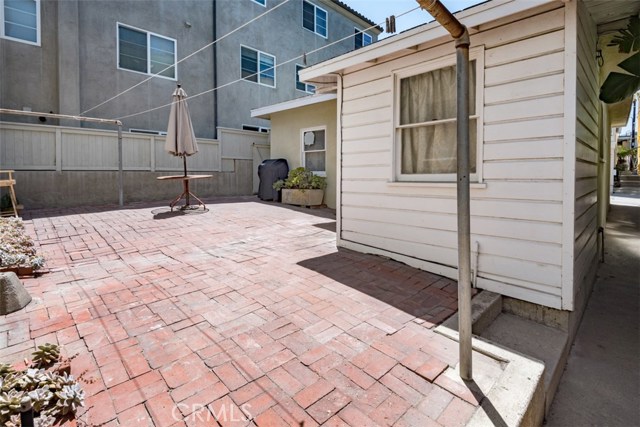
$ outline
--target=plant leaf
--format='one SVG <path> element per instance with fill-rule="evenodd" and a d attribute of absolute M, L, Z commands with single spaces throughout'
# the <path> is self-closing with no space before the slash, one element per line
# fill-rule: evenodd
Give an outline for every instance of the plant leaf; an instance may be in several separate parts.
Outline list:
<path fill-rule="evenodd" d="M 626 29 L 622 29 L 618 31 L 618 34 L 613 37 L 608 46 L 618 46 L 619 53 L 628 53 L 640 50 L 640 18 L 636 16 L 630 18 Z"/>
<path fill-rule="evenodd" d="M 636 76 L 614 72 L 611 72 L 607 77 L 600 90 L 599 99 L 608 104 L 619 102 L 631 97 L 636 91 L 640 90 L 640 76 Z"/>
<path fill-rule="evenodd" d="M 640 76 L 640 52 L 636 53 L 618 64 L 618 68 L 619 67 L 633 75 Z"/>

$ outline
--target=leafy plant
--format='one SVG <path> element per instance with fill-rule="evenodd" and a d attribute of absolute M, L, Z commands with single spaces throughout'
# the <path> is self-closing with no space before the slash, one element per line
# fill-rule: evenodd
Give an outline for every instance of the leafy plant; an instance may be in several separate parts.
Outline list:
<path fill-rule="evenodd" d="M 637 52 L 619 63 L 618 67 L 628 73 L 610 72 L 600 89 L 599 99 L 608 104 L 619 102 L 624 100 L 631 96 L 640 89 L 640 17 L 635 17 L 631 17 L 626 29 L 619 30 L 618 34 L 612 39 L 608 46 L 618 46 L 618 52 L 628 54 L 632 52 Z"/>
<path fill-rule="evenodd" d="M 299 167 L 289 171 L 287 178 L 284 180 L 279 180 L 273 184 L 273 188 L 277 190 L 286 189 L 298 189 L 303 191 L 309 189 L 325 189 L 327 185 L 325 177 L 316 175 L 309 169 L 303 167 Z"/>

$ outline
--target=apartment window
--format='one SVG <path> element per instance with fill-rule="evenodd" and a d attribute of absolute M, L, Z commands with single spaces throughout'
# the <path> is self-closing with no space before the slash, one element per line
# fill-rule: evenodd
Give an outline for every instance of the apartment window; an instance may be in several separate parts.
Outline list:
<path fill-rule="evenodd" d="M 266 0 L 253 0 L 251 1 L 255 1 L 254 2 L 266 7 Z"/>
<path fill-rule="evenodd" d="M 268 133 L 270 132 L 270 128 L 260 126 L 246 125 L 242 125 L 242 129 L 245 130 L 263 133 Z"/>
<path fill-rule="evenodd" d="M 399 181 L 455 181 L 457 164 L 456 147 L 456 66 L 454 57 L 448 57 L 396 73 L 396 124 L 395 128 L 396 176 Z M 477 181 L 482 180 L 479 171 L 481 164 L 481 135 L 482 81 L 481 48 L 470 52 L 470 165 L 471 179 Z"/>
<path fill-rule="evenodd" d="M 153 75 L 158 74 L 163 77 L 176 80 L 176 41 L 173 39 L 123 25 L 118 23 L 118 68 Z"/>
<path fill-rule="evenodd" d="M 319 127 L 315 128 L 310 128 L 301 130 L 302 142 L 302 165 L 312 171 L 317 175 L 326 176 L 326 127 Z"/>
<path fill-rule="evenodd" d="M 36 45 L 40 45 L 40 0 L 0 0 L 0 16 L 2 23 L 2 29 L 0 35 L 4 38 L 8 39 Z"/>
<path fill-rule="evenodd" d="M 303 1 L 303 27 L 327 39 L 328 30 L 327 32 L 327 12 L 315 5 L 307 1 Z"/>
<path fill-rule="evenodd" d="M 300 81 L 299 74 L 300 70 L 304 69 L 305 67 L 301 65 L 296 64 L 296 89 L 304 92 L 311 93 L 315 93 L 316 88 L 314 85 L 308 84 L 305 83 Z"/>
<path fill-rule="evenodd" d="M 354 34 L 354 48 L 357 49 L 371 44 L 372 43 L 372 39 L 371 35 L 368 34 L 356 28 L 355 27 Z"/>
<path fill-rule="evenodd" d="M 275 72 L 276 60 L 275 56 L 247 47 L 243 46 L 241 48 L 241 73 L 243 79 L 271 87 L 275 87 Z"/>

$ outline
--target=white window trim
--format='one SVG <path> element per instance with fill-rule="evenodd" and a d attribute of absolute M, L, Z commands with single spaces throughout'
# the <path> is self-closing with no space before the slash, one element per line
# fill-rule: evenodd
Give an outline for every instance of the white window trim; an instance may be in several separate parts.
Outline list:
<path fill-rule="evenodd" d="M 317 126 L 315 127 L 304 128 L 300 130 L 300 139 L 301 159 L 301 163 L 302 167 L 306 167 L 305 158 L 305 153 L 310 152 L 325 152 L 325 171 L 314 171 L 314 175 L 326 177 L 327 155 L 327 126 Z M 304 146 L 304 133 L 311 131 L 318 131 L 323 129 L 325 136 L 325 146 L 324 150 L 305 151 Z"/>
<path fill-rule="evenodd" d="M 307 67 L 301 64 L 295 64 L 295 87 L 297 91 L 310 94 L 315 94 L 317 89 L 315 85 L 310 84 L 300 81 L 298 72 L 297 68 L 300 67 L 303 69 Z M 305 90 L 303 91 L 298 88 L 297 85 L 298 81 L 299 82 L 305 85 Z M 311 87 L 315 90 L 309 91 L 309 87 Z"/>
<path fill-rule="evenodd" d="M 314 31 L 310 30 L 304 27 L 304 21 L 303 22 L 303 29 L 312 32 L 317 35 L 326 39 L 328 39 L 329 31 L 329 15 L 328 11 L 322 8 L 307 0 L 303 0 L 303 4 L 308 3 L 314 7 Z M 318 9 L 324 12 L 326 16 L 326 35 L 323 35 L 317 32 L 316 15 Z M 304 20 L 304 8 L 303 6 L 302 16 Z"/>
<path fill-rule="evenodd" d="M 455 173 L 451 174 L 401 174 L 401 128 L 399 127 L 400 119 L 400 83 L 401 79 L 409 77 L 456 64 L 456 58 L 454 54 L 402 69 L 393 71 L 394 81 L 394 120 L 393 125 L 394 163 L 393 174 L 391 182 L 419 182 L 424 183 L 433 182 L 437 183 L 448 182 L 455 182 L 457 178 Z M 476 152 L 476 173 L 470 174 L 470 182 L 475 183 L 483 183 L 483 152 L 484 142 L 483 127 L 484 87 L 484 46 L 478 46 L 470 49 L 469 56 L 470 61 L 476 61 L 476 114 L 469 117 L 476 120 L 477 131 Z M 448 119 L 441 122 L 449 121 L 454 119 Z"/>
<path fill-rule="evenodd" d="M 173 81 L 178 81 L 177 52 L 177 40 L 157 33 L 152 32 L 126 24 L 117 21 L 116 26 L 116 51 L 117 69 L 138 74 L 156 77 Z M 146 73 L 126 68 L 120 67 L 119 38 L 119 28 L 120 26 L 133 30 L 146 33 L 147 39 L 147 69 L 150 70 Z M 151 35 L 171 41 L 174 43 L 174 78 L 164 76 L 159 74 L 150 73 L 151 67 L 150 39 Z"/>
<path fill-rule="evenodd" d="M 41 46 L 41 0 L 36 0 L 36 39 L 37 39 L 35 43 L 30 41 L 12 37 L 5 35 L 5 25 L 4 6 L 5 0 L 0 0 L 0 38 L 4 39 L 18 42 L 34 46 Z"/>
<path fill-rule="evenodd" d="M 277 57 L 274 55 L 267 52 L 262 51 L 249 46 L 241 44 L 239 52 L 240 62 L 240 75 L 242 80 L 250 83 L 272 88 L 277 88 Z M 257 82 L 254 82 L 245 78 L 242 78 L 242 49 L 243 47 L 254 51 L 258 53 L 257 64 Z M 261 83 L 260 68 L 260 55 L 267 55 L 274 58 L 274 62 L 273 69 L 274 77 L 274 81 L 273 86 L 265 83 Z"/>
<path fill-rule="evenodd" d="M 263 5 L 260 1 L 256 0 L 251 0 L 255 3 L 261 6 L 266 8 L 266 6 L 267 0 L 264 0 L 264 4 Z"/>
<path fill-rule="evenodd" d="M 363 30 L 359 29 L 358 27 L 354 27 L 354 49 L 355 47 L 355 32 L 361 33 L 362 35 L 363 44 L 362 44 L 361 48 L 363 48 L 373 43 L 373 37 L 367 33 Z M 365 37 L 369 37 L 369 43 L 365 43 Z"/>

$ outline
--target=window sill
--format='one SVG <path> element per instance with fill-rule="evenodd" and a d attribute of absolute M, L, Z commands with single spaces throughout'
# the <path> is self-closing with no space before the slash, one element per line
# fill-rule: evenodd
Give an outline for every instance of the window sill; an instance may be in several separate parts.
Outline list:
<path fill-rule="evenodd" d="M 425 188 L 457 188 L 457 182 L 418 182 L 396 181 L 390 181 L 386 184 L 391 187 L 402 187 Z M 477 189 L 483 189 L 487 188 L 487 183 L 471 182 L 470 184 L 470 188 Z"/>

